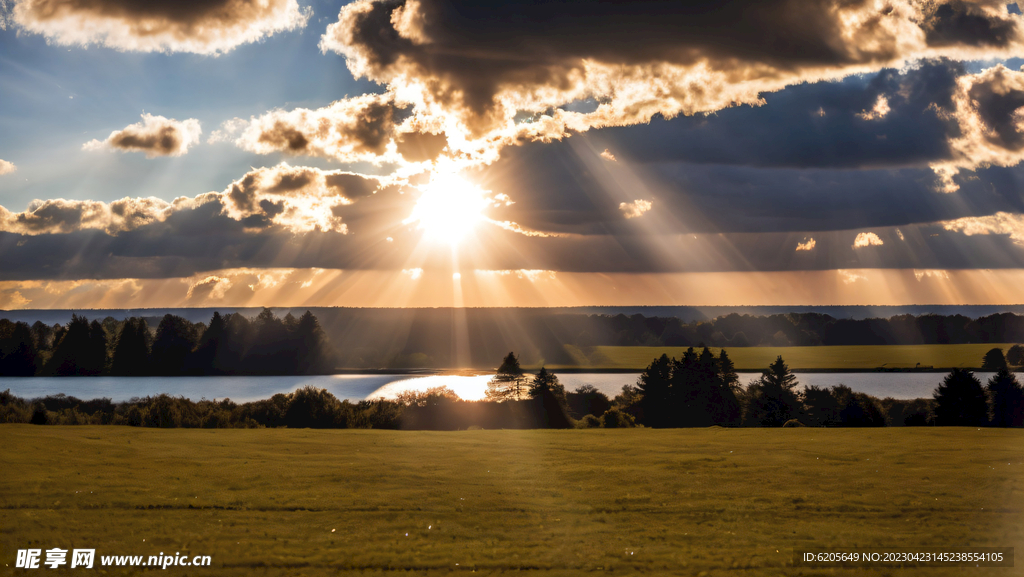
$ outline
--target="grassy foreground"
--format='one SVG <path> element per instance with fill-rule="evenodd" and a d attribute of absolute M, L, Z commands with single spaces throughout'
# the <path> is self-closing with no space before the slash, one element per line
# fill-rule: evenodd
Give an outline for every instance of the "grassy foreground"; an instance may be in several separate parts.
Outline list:
<path fill-rule="evenodd" d="M 1024 554 L 1024 431 L 965 428 L 817 429 L 753 429 L 404 432 L 349 430 L 168 430 L 121 427 L 0 425 L 0 563 L 9 574 L 35 574 L 13 568 L 17 548 L 96 548 L 99 555 L 153 555 L 178 552 L 212 556 L 213 566 L 205 569 L 168 568 L 159 575 L 306 575 L 399 572 L 403 574 L 494 573 L 520 569 L 544 576 L 597 572 L 702 575 L 951 575 L 955 574 L 1020 575 L 1021 559 L 1015 568 L 928 568 L 816 569 L 791 567 L 793 547 L 908 546 L 1012 546 Z M 154 574 L 152 570 L 104 568 L 108 574 Z M 66 574 L 105 574 L 98 570 L 66 570 Z"/>
<path fill-rule="evenodd" d="M 725 348 L 738 370 L 763 370 L 781 354 L 792 370 L 861 369 L 872 370 L 880 367 L 888 369 L 901 368 L 914 368 L 919 364 L 921 368 L 948 369 L 954 367 L 976 368 L 980 366 L 984 354 L 992 348 L 1008 349 L 1014 344 L 985 343 L 979 344 L 929 345 L 802 346 L 798 347 L 747 347 Z M 616 369 L 630 369 L 643 370 L 656 358 L 663 354 L 679 358 L 687 347 L 636 347 L 600 346 L 584 350 L 568 345 L 567 350 L 577 362 L 572 368 Z M 716 355 L 721 349 L 711 348 Z"/>

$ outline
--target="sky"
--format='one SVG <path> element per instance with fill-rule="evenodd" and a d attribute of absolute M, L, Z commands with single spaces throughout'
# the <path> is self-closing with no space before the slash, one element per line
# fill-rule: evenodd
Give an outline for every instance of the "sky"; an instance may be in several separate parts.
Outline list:
<path fill-rule="evenodd" d="M 955 0 L 774 0 L 691 3 L 646 1 L 548 2 L 225 0 L 0 0 L 0 309 L 252 306 L 466 306 L 1018 304 L 1024 299 L 1024 18 L 1015 3 Z"/>

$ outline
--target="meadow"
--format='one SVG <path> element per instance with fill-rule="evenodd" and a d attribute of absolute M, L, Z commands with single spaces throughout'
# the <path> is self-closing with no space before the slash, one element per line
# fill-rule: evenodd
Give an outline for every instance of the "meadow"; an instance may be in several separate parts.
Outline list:
<path fill-rule="evenodd" d="M 960 574 L 965 568 L 879 568 L 844 570 L 792 567 L 794 547 L 1011 546 L 1024 552 L 1024 431 L 968 428 L 823 429 L 674 429 L 467 431 L 445 433 L 360 430 L 171 430 L 124 427 L 1 425 L 0 442 L 0 563 L 13 568 L 17 548 L 95 548 L 98 555 L 210 554 L 213 566 L 201 569 L 168 568 L 162 575 L 440 574 L 524 570 L 543 576 L 601 572 L 700 575 L 859 575 Z M 970 569 L 989 575 L 1020 575 L 1012 568 Z M 108 575 L 139 574 L 145 570 L 105 567 Z"/>
<path fill-rule="evenodd" d="M 928 345 L 799 346 L 793 347 L 739 347 L 726 349 L 738 370 L 762 370 L 781 355 L 792 370 L 854 370 L 934 368 L 947 370 L 954 367 L 978 368 L 986 352 L 993 348 L 1009 349 L 1013 343 L 983 343 L 977 344 Z M 679 358 L 687 347 L 600 346 L 583 349 L 567 346 L 567 350 L 575 361 L 573 366 L 548 368 L 624 369 L 643 370 L 654 359 L 663 354 Z M 711 347 L 716 356 L 721 348 Z"/>

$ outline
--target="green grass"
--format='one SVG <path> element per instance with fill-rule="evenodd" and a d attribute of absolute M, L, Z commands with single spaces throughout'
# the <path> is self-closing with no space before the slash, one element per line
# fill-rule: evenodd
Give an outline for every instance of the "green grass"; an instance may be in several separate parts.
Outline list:
<path fill-rule="evenodd" d="M 984 354 L 992 348 L 1002 348 L 1005 352 L 1012 344 L 983 344 L 925 345 L 833 346 L 777 347 L 747 347 L 725 348 L 739 370 L 763 370 L 781 354 L 792 370 L 858 369 L 895 368 L 914 368 L 918 366 L 925 368 L 979 367 Z M 567 346 L 568 351 L 577 363 L 571 367 L 601 369 L 632 369 L 641 370 L 662 354 L 679 358 L 687 347 L 629 347 L 601 346 L 585 349 Z M 712 348 L 717 355 L 719 348 Z M 550 366 L 547 368 L 571 368 Z"/>
<path fill-rule="evenodd" d="M 941 546 L 1012 546 L 1024 552 L 1024 431 L 965 428 L 821 429 L 752 429 L 403 432 L 346 430 L 161 430 L 118 427 L 0 425 L 0 563 L 12 566 L 18 548 L 97 548 L 97 555 L 153 555 L 178 552 L 213 556 L 213 569 L 188 572 L 170 567 L 160 575 L 306 575 L 399 572 L 406 574 L 494 573 L 525 568 L 538 575 L 567 575 L 597 572 L 700 575 L 954 575 L 968 570 L 958 568 L 823 570 L 791 567 L 794 547 Z M 1018 569 L 980 569 L 978 575 L 1020 575 Z"/>

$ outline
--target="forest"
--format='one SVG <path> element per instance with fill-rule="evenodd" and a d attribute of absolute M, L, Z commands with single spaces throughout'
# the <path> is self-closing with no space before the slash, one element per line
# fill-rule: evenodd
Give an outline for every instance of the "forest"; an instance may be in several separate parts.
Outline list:
<path fill-rule="evenodd" d="M 973 318 L 962 315 L 896 315 L 889 318 L 839 319 L 815 311 L 761 316 L 730 314 L 710 320 L 685 322 L 678 318 L 636 315 L 586 314 L 544 309 L 389 309 L 313 308 L 296 318 L 290 312 L 279 319 L 267 308 L 250 318 L 244 314 L 181 310 L 157 316 L 139 313 L 124 321 L 111 316 L 85 326 L 80 319 L 70 324 L 20 323 L 0 319 L 0 357 L 12 355 L 18 372 L 0 362 L 0 375 L 26 374 L 25 348 L 34 348 L 36 374 L 99 374 L 111 370 L 121 331 L 129 320 L 133 322 L 138 359 L 145 339 L 150 353 L 168 362 L 138 363 L 151 374 L 286 374 L 294 373 L 296 339 L 314 339 L 320 348 L 315 356 L 324 366 L 304 367 L 307 372 L 323 372 L 331 369 L 402 368 L 451 368 L 457 366 L 452 352 L 457 330 L 465 330 L 465 368 L 494 369 L 494 360 L 515 349 L 525 365 L 571 366 L 576 362 L 566 345 L 583 349 L 598 346 L 703 346 L 716 347 L 1004 343 L 1024 343 L 1024 316 L 1006 312 Z M 78 345 L 64 348 L 90 358 L 63 368 L 54 365 L 50 358 L 68 359 L 57 351 L 73 324 Z M 189 366 L 174 366 L 174 355 L 192 356 Z M 107 356 L 100 370 L 100 341 L 104 339 Z M 270 353 L 276 360 L 258 359 L 261 350 Z M 299 321 L 305 317 L 310 324 L 299 329 Z M 215 347 L 218 351 L 215 358 L 209 356 Z M 182 353 L 190 344 L 194 350 Z"/>
<path fill-rule="evenodd" d="M 316 317 L 308 311 L 297 319 L 292 314 L 278 319 L 270 309 L 265 310 L 252 320 L 238 313 L 222 316 L 215 311 L 208 324 L 191 322 L 179 316 L 165 314 L 152 331 L 145 318 L 135 317 L 119 320 L 109 317 L 100 322 L 75 314 L 68 324 L 49 326 L 37 321 L 32 325 L 0 319 L 0 376 L 95 376 L 278 375 L 332 373 L 336 359 Z"/>

